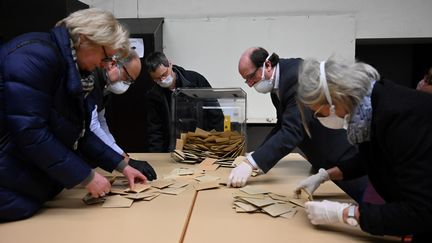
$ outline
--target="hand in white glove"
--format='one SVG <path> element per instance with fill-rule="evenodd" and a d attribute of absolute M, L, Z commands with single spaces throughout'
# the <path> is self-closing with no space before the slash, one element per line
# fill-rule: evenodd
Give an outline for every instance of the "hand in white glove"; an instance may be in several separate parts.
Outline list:
<path fill-rule="evenodd" d="M 320 202 L 316 201 L 310 201 L 305 203 L 305 208 L 309 218 L 312 224 L 316 225 L 321 224 L 327 224 L 341 222 L 339 223 L 344 223 L 343 218 L 343 210 L 351 205 L 346 203 L 342 203 L 325 200 Z"/>
<path fill-rule="evenodd" d="M 251 175 L 253 168 L 248 162 L 243 161 L 236 167 L 232 170 L 228 178 L 227 185 L 228 187 L 232 186 L 233 187 L 242 187 L 246 185 L 247 180 Z"/>
<path fill-rule="evenodd" d="M 294 193 L 298 195 L 301 193 L 302 188 L 306 190 L 311 196 L 317 188 L 324 182 L 328 180 L 329 180 L 329 175 L 326 170 L 321 168 L 322 169 L 319 169 L 318 173 L 307 178 L 299 182 L 294 190 Z"/>

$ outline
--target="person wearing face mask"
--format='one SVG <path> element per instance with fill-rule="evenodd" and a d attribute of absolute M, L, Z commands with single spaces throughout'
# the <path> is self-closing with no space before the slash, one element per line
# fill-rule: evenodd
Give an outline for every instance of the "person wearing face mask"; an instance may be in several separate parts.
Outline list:
<path fill-rule="evenodd" d="M 108 105 L 111 94 L 117 94 L 119 95 L 125 93 L 134 82 L 135 79 L 139 76 L 141 69 L 141 62 L 138 55 L 135 51 L 130 50 L 129 55 L 125 58 L 117 60 L 108 60 L 104 63 L 103 68 L 97 68 L 93 73 L 95 81 L 93 90 L 87 98 L 88 109 L 91 113 L 90 130 L 112 149 L 124 157 L 125 162 L 145 175 L 148 180 L 158 179 L 156 173 L 152 167 L 148 162 L 132 159 L 119 147 L 109 129 L 105 116 L 105 107 Z"/>
<path fill-rule="evenodd" d="M 177 65 L 172 64 L 162 52 L 153 52 L 148 55 L 145 60 L 145 66 L 148 73 L 155 85 L 147 92 L 147 130 L 149 146 L 148 147 L 148 152 L 169 152 L 174 148 L 170 143 L 170 139 L 172 126 L 170 118 L 171 110 L 171 95 L 176 88 L 211 88 L 211 86 L 204 76 L 194 71 L 187 70 Z M 202 129 L 209 131 L 213 129 L 219 131 L 223 131 L 223 113 L 219 110 L 216 111 L 212 110 L 209 111 L 203 110 L 204 123 Z M 190 127 L 194 127 L 195 124 L 192 120 Z M 184 113 L 191 113 L 185 109 Z"/>
<path fill-rule="evenodd" d="M 130 44 L 127 31 L 116 19 L 112 13 L 97 9 L 85 9 L 73 13 L 57 23 L 50 33 L 28 33 L 14 38 L 0 47 L 0 201 L 0 221 L 13 221 L 31 217 L 42 207 L 45 202 L 52 199 L 65 188 L 69 189 L 79 185 L 83 185 L 93 197 L 102 197 L 110 191 L 111 185 L 107 179 L 91 167 L 97 166 L 107 171 L 118 170 L 126 176 L 132 188 L 137 181 L 145 182 L 146 178 L 142 173 L 128 165 L 120 154 L 111 149 L 88 129 L 88 114 L 86 108 L 86 99 L 94 88 L 94 78 L 90 73 L 97 67 L 116 53 L 127 56 Z M 94 165 L 88 164 L 88 160 L 94 161 Z"/>
<path fill-rule="evenodd" d="M 342 129 L 329 129 L 322 125 L 311 113 L 305 112 L 303 116 L 305 122 L 308 126 L 308 131 L 303 127 L 302 116 L 296 102 L 296 89 L 298 81 L 298 70 L 303 60 L 298 58 L 280 59 L 277 54 L 267 52 L 264 48 L 258 47 L 247 48 L 240 58 L 238 66 L 239 73 L 250 87 L 254 87 L 259 93 L 269 93 L 277 113 L 277 124 L 267 136 L 264 141 L 254 152 L 247 155 L 245 160 L 232 170 L 228 178 L 228 186 L 241 187 L 245 185 L 253 169 L 259 169 L 266 173 L 281 159 L 297 147 L 301 150 L 305 157 L 312 165 L 314 169 L 334 167 L 339 160 L 350 158 L 355 156 L 357 149 L 346 140 L 346 131 Z M 339 187 L 357 201 L 361 201 L 364 190 L 367 184 L 367 178 L 363 177 L 352 181 L 342 182 L 336 182 Z M 325 182 L 325 177 L 320 179 Z"/>
<path fill-rule="evenodd" d="M 378 205 L 364 202 L 357 205 L 352 205 L 325 200 L 308 202 L 304 205 L 312 224 L 346 223 L 352 226 L 360 225 L 362 230 L 375 235 L 413 235 L 413 242 L 430 242 L 430 232 L 432 224 L 432 111 L 428 113 L 429 107 L 424 105 L 432 102 L 432 95 L 397 85 L 388 80 L 380 80 L 380 75 L 372 66 L 359 62 L 339 61 L 332 58 L 326 61 L 319 62 L 313 59 L 305 60 L 299 75 L 298 100 L 320 117 L 327 118 L 321 120 L 325 126 L 340 126 L 347 120 L 347 136 L 350 142 L 359 146 L 359 152 L 354 159 L 342 160 L 334 167 L 321 172 L 331 179 L 344 180 L 368 175 L 373 186 L 386 202 Z M 322 182 L 313 174 L 302 187 L 313 188 L 312 193 Z"/>

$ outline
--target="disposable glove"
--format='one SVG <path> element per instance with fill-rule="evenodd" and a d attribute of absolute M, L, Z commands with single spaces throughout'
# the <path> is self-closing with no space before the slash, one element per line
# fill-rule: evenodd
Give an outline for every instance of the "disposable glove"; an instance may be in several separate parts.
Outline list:
<path fill-rule="evenodd" d="M 251 175 L 253 169 L 251 164 L 247 163 L 248 162 L 243 161 L 236 167 L 232 170 L 228 178 L 227 185 L 228 187 L 232 186 L 233 187 L 244 187 L 248 179 Z"/>
<path fill-rule="evenodd" d="M 149 163 L 145 161 L 135 160 L 130 158 L 128 164 L 132 167 L 136 169 L 144 175 L 146 176 L 149 181 L 151 181 L 157 179 L 157 177 L 156 173 L 153 168 Z"/>
<path fill-rule="evenodd" d="M 311 223 L 315 225 L 322 224 L 340 223 L 344 223 L 343 218 L 343 210 L 351 205 L 346 203 L 342 203 L 325 200 L 320 202 L 316 201 L 310 201 L 305 203 L 305 208 Z"/>
<path fill-rule="evenodd" d="M 318 172 L 317 174 L 310 176 L 307 178 L 299 182 L 294 190 L 294 193 L 298 195 L 301 193 L 302 188 L 306 190 L 311 196 L 317 188 L 324 182 L 328 180 L 329 180 L 329 176 L 326 170 L 321 168 Z"/>

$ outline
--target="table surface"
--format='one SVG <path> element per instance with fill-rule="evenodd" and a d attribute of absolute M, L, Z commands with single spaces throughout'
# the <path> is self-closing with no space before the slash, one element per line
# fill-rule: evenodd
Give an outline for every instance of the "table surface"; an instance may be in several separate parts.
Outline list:
<path fill-rule="evenodd" d="M 186 191 L 176 196 L 162 194 L 151 201 L 143 201 L 135 202 L 131 208 L 103 208 L 99 205 L 85 205 L 81 200 L 86 193 L 85 189 L 79 188 L 64 191 L 37 214 L 29 219 L 15 222 L 0 224 L 0 243 L 13 243 L 30 242 L 34 243 L 67 242 L 102 242 L 107 243 L 116 242 L 179 242 L 183 241 L 188 243 L 201 242 L 239 242 L 243 243 L 262 242 L 286 242 L 292 240 L 296 242 L 303 240 L 307 242 L 380 242 L 396 241 L 391 237 L 375 237 L 361 231 L 359 227 L 355 228 L 340 224 L 336 225 L 316 226 L 311 225 L 303 209 L 299 209 L 294 219 L 275 218 L 263 213 L 248 214 L 244 213 L 236 213 L 232 207 L 232 193 L 238 189 L 222 187 L 218 189 L 195 192 L 192 180 Z M 290 154 L 282 160 L 269 173 L 250 179 L 248 185 L 256 185 L 275 193 L 290 196 L 295 183 L 309 174 L 310 166 L 299 154 Z M 159 176 L 167 175 L 172 169 L 194 167 L 191 165 L 175 163 L 169 159 L 169 154 L 131 154 L 132 158 L 146 160 L 154 166 Z M 350 200 L 342 191 L 331 182 L 327 182 L 320 187 L 314 197 L 318 199 L 343 200 Z M 216 175 L 224 182 L 231 169 L 220 168 L 216 171 L 206 173 L 212 175 Z"/>

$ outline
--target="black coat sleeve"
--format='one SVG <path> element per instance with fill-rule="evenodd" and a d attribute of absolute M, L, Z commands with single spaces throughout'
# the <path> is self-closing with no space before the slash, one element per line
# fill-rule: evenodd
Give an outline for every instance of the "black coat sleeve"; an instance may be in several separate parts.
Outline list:
<path fill-rule="evenodd" d="M 279 129 L 274 130 L 274 134 L 265 141 L 252 155 L 258 166 L 262 170 L 266 173 L 269 170 L 282 158 L 293 150 L 300 142 L 306 134 L 302 125 L 300 112 L 294 98 L 294 96 L 286 106 L 283 112 L 281 122 L 280 120 L 281 125 Z"/>

